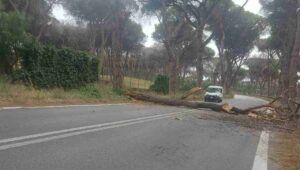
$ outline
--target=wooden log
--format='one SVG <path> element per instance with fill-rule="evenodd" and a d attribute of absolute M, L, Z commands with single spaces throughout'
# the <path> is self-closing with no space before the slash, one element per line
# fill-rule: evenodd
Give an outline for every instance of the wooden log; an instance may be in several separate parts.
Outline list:
<path fill-rule="evenodd" d="M 230 106 L 227 104 L 222 104 L 203 102 L 196 102 L 173 99 L 155 96 L 146 94 L 133 92 L 131 92 L 127 93 L 127 95 L 134 99 L 139 100 L 156 103 L 164 105 L 175 106 L 182 106 L 195 109 L 210 109 L 217 112 L 225 112 L 231 114 L 246 114 L 249 113 L 244 110 L 234 107 Z"/>

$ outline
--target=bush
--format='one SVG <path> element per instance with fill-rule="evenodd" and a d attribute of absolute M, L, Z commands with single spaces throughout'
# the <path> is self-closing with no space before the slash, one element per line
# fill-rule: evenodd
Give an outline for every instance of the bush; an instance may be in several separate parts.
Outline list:
<path fill-rule="evenodd" d="M 186 81 L 181 80 L 179 83 L 179 90 L 182 91 L 188 91 L 195 87 L 197 87 L 197 82 L 193 80 L 184 80 Z"/>
<path fill-rule="evenodd" d="M 90 83 L 94 82 L 98 80 L 98 61 L 94 58 L 85 53 L 66 48 L 60 49 L 50 46 L 41 45 L 35 42 L 30 43 L 26 44 L 21 48 L 18 51 L 21 58 L 21 69 L 17 71 L 14 77 L 15 80 L 21 80 L 28 84 L 32 85 L 38 88 L 51 88 L 55 87 L 70 88 L 79 87 L 84 85 Z"/>
<path fill-rule="evenodd" d="M 167 76 L 163 75 L 158 75 L 155 80 L 154 84 L 150 86 L 150 90 L 152 90 L 158 93 L 168 94 L 169 92 L 169 78 Z"/>
<path fill-rule="evenodd" d="M 85 97 L 83 98 L 87 98 L 98 99 L 102 97 L 102 96 L 100 92 L 96 86 L 92 84 L 88 85 L 87 85 L 80 88 L 80 90 L 79 90 L 82 95 L 83 96 Z"/>
<path fill-rule="evenodd" d="M 124 95 L 126 91 L 123 89 L 113 89 L 113 91 L 116 95 L 121 96 L 123 96 Z"/>
<path fill-rule="evenodd" d="M 17 64 L 17 57 L 14 52 L 15 52 L 18 47 L 25 42 L 27 38 L 26 31 L 27 25 L 25 16 L 21 14 L 18 12 L 2 12 L 1 9 L 0 9 L 0 73 L 5 73 L 3 74 L 11 75 L 13 71 L 13 66 Z M 1 3 L 2 1 L 0 0 L 0 8 L 1 8 Z"/>

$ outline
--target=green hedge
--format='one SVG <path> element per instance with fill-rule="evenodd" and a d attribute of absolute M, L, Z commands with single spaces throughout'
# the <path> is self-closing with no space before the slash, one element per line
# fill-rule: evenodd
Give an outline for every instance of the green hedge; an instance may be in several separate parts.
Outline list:
<path fill-rule="evenodd" d="M 158 93 L 168 94 L 169 92 L 169 80 L 168 76 L 162 75 L 158 75 L 155 80 L 154 84 L 150 86 L 150 89 Z"/>
<path fill-rule="evenodd" d="M 98 61 L 96 58 L 92 57 L 85 53 L 66 48 L 58 49 L 52 46 L 47 46 L 34 42 L 26 44 L 18 51 L 21 58 L 21 69 L 17 73 L 15 78 L 33 86 L 39 88 L 51 88 L 55 87 L 70 88 L 79 87 L 84 85 L 90 83 L 94 82 L 98 80 Z"/>

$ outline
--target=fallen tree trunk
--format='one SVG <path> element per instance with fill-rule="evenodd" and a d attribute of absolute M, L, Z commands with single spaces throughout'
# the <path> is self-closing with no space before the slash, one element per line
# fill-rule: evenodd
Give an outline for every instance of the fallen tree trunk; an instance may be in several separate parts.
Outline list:
<path fill-rule="evenodd" d="M 206 102 L 194 102 L 167 98 L 150 95 L 141 93 L 134 92 L 131 92 L 127 93 L 127 95 L 134 99 L 139 100 L 156 103 L 165 105 L 174 106 L 182 106 L 195 109 L 210 109 L 217 112 L 225 112 L 231 114 L 248 114 L 248 110 L 245 110 L 230 106 L 227 104 L 208 103 Z"/>

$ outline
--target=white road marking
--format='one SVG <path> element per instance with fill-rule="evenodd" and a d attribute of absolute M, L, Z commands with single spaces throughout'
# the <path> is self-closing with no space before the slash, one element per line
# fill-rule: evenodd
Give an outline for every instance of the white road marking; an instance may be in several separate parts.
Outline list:
<path fill-rule="evenodd" d="M 267 170 L 268 168 L 268 149 L 269 137 L 269 133 L 265 131 L 262 131 L 258 145 L 254 161 L 253 165 L 252 170 Z"/>
<path fill-rule="evenodd" d="M 144 121 L 149 119 L 150 120 L 154 118 L 163 118 L 167 116 L 169 117 L 170 116 L 178 114 L 187 113 L 192 111 L 194 110 L 186 110 L 188 111 L 176 112 L 170 113 L 157 115 L 144 117 L 132 119 L 125 120 L 113 122 L 99 124 L 86 126 L 74 128 L 67 129 L 49 132 L 42 133 L 29 135 L 18 137 L 11 138 L 5 139 L 0 140 L 0 144 L 3 144 L 11 142 L 17 142 L 23 140 L 27 140 L 35 138 L 42 137 L 64 133 L 71 133 L 75 131 L 81 131 L 89 129 L 90 130 L 96 128 L 101 128 L 105 127 L 105 128 L 118 125 L 127 123 L 131 123 L 139 121 Z"/>
<path fill-rule="evenodd" d="M 27 141 L 16 143 L 4 145 L 0 146 L 0 151 L 6 150 L 8 149 L 15 148 L 28 145 L 33 144 L 41 143 L 53 140 L 65 138 L 73 136 L 75 136 L 88 133 L 100 131 L 104 130 L 109 129 L 126 126 L 143 123 L 155 120 L 171 117 L 173 115 L 165 115 L 167 116 L 162 116 L 154 118 L 143 120 L 126 123 L 122 124 L 114 125 L 106 127 L 102 127 L 93 129 L 86 130 L 64 134 L 53 136 L 42 138 L 35 139 Z"/>
<path fill-rule="evenodd" d="M 96 106 L 94 107 L 101 106 L 111 106 L 126 105 L 133 104 L 131 103 L 118 103 L 116 104 L 103 104 L 87 105 L 65 105 L 49 106 L 42 106 L 26 107 L 21 106 L 13 107 L 3 107 L 1 108 L 0 106 L 0 110 L 8 110 L 25 109 L 35 109 L 52 108 L 59 108 L 76 107 L 92 107 Z"/>

